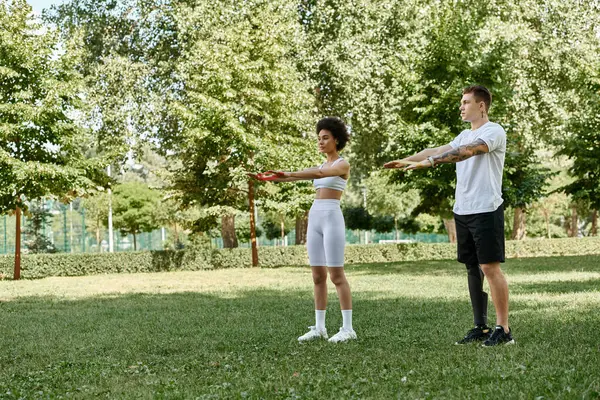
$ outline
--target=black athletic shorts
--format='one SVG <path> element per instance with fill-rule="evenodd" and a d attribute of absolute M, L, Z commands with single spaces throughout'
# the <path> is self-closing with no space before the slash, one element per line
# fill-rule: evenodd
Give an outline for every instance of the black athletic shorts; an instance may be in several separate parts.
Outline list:
<path fill-rule="evenodd" d="M 468 215 L 460 215 L 454 214 L 456 226 L 457 244 L 457 260 L 462 263 L 469 265 L 484 264 L 505 261 L 504 215 L 504 208 L 502 204 L 495 211 L 491 212 Z"/>

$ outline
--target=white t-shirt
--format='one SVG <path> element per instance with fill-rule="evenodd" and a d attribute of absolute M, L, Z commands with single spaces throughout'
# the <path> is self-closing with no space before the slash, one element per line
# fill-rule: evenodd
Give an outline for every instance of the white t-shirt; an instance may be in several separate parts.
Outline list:
<path fill-rule="evenodd" d="M 454 213 L 460 215 L 468 215 L 495 211 L 503 202 L 502 195 L 502 179 L 506 148 L 506 133 L 498 123 L 488 122 L 473 131 L 469 129 L 463 131 L 449 144 L 454 149 L 481 139 L 486 143 L 489 149 L 488 153 L 474 156 L 464 161 L 456 163 L 457 182 L 455 198 Z"/>

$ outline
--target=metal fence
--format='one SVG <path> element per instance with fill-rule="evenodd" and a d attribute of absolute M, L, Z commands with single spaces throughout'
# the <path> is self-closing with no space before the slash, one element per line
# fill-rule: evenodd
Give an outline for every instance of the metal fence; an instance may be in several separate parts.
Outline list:
<path fill-rule="evenodd" d="M 407 234 L 399 231 L 398 240 L 395 240 L 395 232 L 385 233 L 370 231 L 346 230 L 346 244 L 363 244 L 405 242 L 445 243 L 449 242 L 448 236 L 444 234 L 426 233 Z M 295 244 L 295 230 L 292 230 L 282 239 L 269 240 L 264 237 L 258 238 L 258 246 L 286 246 Z M 213 238 L 211 241 L 212 246 L 216 248 L 223 248 L 223 242 L 221 238 Z M 238 247 L 250 247 L 250 242 L 240 242 Z"/>
<path fill-rule="evenodd" d="M 41 234 L 45 236 L 58 252 L 65 253 L 80 253 L 105 252 L 109 250 L 108 230 L 104 227 L 96 228 L 80 202 L 76 202 L 66 205 L 55 201 L 49 200 L 44 203 L 45 209 L 49 211 L 51 215 L 47 224 L 43 225 Z M 137 250 L 160 250 L 173 245 L 175 233 L 166 227 L 150 232 L 146 232 L 136 235 Z M 386 233 L 346 230 L 346 244 L 382 243 L 397 242 L 394 232 Z M 1 215 L 0 220 L 0 254 L 12 254 L 15 250 L 15 216 Z M 427 233 L 407 234 L 400 232 L 398 238 L 402 242 L 449 242 L 446 235 Z M 132 235 L 123 235 L 116 229 L 113 234 L 114 251 L 134 251 L 134 239 Z M 283 239 L 268 240 L 264 236 L 257 239 L 259 246 L 286 246 L 295 244 L 295 230 L 291 230 Z M 21 243 L 23 252 L 28 253 L 27 245 L 28 238 L 25 232 L 27 226 L 28 216 L 22 216 L 22 232 Z M 212 238 L 211 245 L 215 248 L 223 248 L 223 242 L 221 238 Z M 240 241 L 239 247 L 249 247 L 251 243 Z M 185 236 L 179 231 L 178 235 Z"/>
<path fill-rule="evenodd" d="M 51 222 L 43 226 L 41 234 L 45 236 L 58 252 L 65 253 L 78 253 L 107 252 L 109 248 L 108 231 L 105 227 L 96 232 L 90 228 L 83 208 L 74 210 L 67 205 L 58 210 L 53 208 Z M 171 234 L 165 227 L 151 232 L 144 232 L 136 235 L 137 250 L 160 250 L 164 248 Z M 15 250 L 15 216 L 2 215 L 0 219 L 0 254 L 12 254 Z M 115 230 L 113 234 L 114 251 L 134 251 L 134 240 L 133 235 L 123 235 Z M 22 216 L 21 243 L 24 254 L 28 252 L 27 246 L 28 236 L 25 232 L 28 216 Z"/>

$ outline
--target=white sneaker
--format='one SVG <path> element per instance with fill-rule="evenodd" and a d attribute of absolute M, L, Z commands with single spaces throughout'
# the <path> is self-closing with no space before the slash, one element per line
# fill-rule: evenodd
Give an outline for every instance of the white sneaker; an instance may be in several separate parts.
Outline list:
<path fill-rule="evenodd" d="M 301 342 L 313 340 L 321 338 L 327 339 L 328 338 L 327 331 L 326 329 L 321 330 L 317 330 L 316 326 L 310 326 L 309 328 L 310 330 L 305 334 L 299 337 L 298 336 L 298 341 Z"/>
<path fill-rule="evenodd" d="M 329 342 L 336 343 L 341 342 L 345 342 L 349 340 L 356 340 L 357 336 L 354 330 L 350 329 L 346 329 L 342 327 L 342 329 L 341 327 L 338 333 L 337 333 L 328 340 Z"/>

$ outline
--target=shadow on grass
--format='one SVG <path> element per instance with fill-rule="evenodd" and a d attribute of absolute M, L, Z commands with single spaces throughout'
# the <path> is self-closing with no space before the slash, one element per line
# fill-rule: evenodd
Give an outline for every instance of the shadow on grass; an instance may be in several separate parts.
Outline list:
<path fill-rule="evenodd" d="M 550 272 L 568 272 L 572 271 L 583 272 L 600 272 L 600 256 L 574 256 L 554 257 L 520 258 L 508 259 L 502 265 L 502 269 L 509 274 L 530 274 Z M 347 265 L 346 269 L 360 274 L 371 275 L 406 274 L 417 275 L 442 275 L 461 274 L 466 272 L 465 265 L 454 260 L 442 260 L 440 261 L 417 261 L 395 262 L 361 264 Z"/>
<path fill-rule="evenodd" d="M 452 260 L 444 260 L 442 261 L 417 261 L 395 262 L 360 264 L 349 265 L 344 268 L 348 271 L 351 271 L 356 274 L 367 275 L 385 275 L 408 274 L 413 275 L 452 274 L 465 269 L 464 265 Z"/>
<path fill-rule="evenodd" d="M 99 396 L 117 398 L 141 397 L 170 398 L 208 397 L 215 398 L 352 398 L 442 397 L 447 398 L 485 397 L 490 393 L 510 398 L 543 396 L 560 397 L 567 389 L 578 398 L 587 391 L 599 390 L 600 358 L 596 333 L 600 317 L 593 306 L 564 314 L 547 315 L 523 303 L 513 301 L 512 310 L 519 311 L 511 321 L 518 346 L 491 350 L 478 347 L 452 345 L 471 325 L 470 307 L 466 292 L 464 300 L 400 298 L 379 300 L 365 300 L 356 292 L 354 307 L 354 325 L 360 340 L 337 346 L 323 341 L 299 345 L 295 339 L 313 324 L 313 305 L 311 289 L 305 291 L 254 290 L 217 295 L 200 293 L 140 294 L 70 300 L 42 297 L 25 298 L 0 304 L 0 336 L 4 342 L 0 349 L 0 393 L 6 398 L 57 397 L 75 393 L 80 398 Z M 342 323 L 336 296 L 331 296 L 326 325 L 332 335 Z"/>
<path fill-rule="evenodd" d="M 370 292 L 355 292 L 354 325 L 360 340 L 340 346 L 321 341 L 300 346 L 295 339 L 313 323 L 312 287 L 302 291 L 252 290 L 239 292 L 225 290 L 221 293 L 131 294 L 67 301 L 51 297 L 28 297 L 0 304 L 0 398 L 108 397 L 113 398 L 412 398 L 486 398 L 491 395 L 509 398 L 596 398 L 600 396 L 600 349 L 596 335 L 600 319 L 596 302 L 576 310 L 563 311 L 555 302 L 544 303 L 545 294 L 598 291 L 600 279 L 511 284 L 513 294 L 537 293 L 540 302 L 511 301 L 511 323 L 518 346 L 494 350 L 452 345 L 472 324 L 469 300 L 465 289 L 464 299 L 424 298 L 400 297 L 375 300 Z M 352 265 L 347 268 L 355 275 L 465 275 L 464 266 L 452 260 Z M 573 271 L 600 271 L 599 256 L 510 259 L 503 267 L 509 275 Z M 342 323 L 336 296 L 331 296 L 326 321 L 332 335 Z"/>
<path fill-rule="evenodd" d="M 505 264 L 505 268 L 510 272 L 528 274 L 550 272 L 570 272 L 574 271 L 581 272 L 600 272 L 600 255 L 589 255 L 585 256 L 572 256 L 550 257 L 522 258 L 518 258 L 508 259 Z"/>
<path fill-rule="evenodd" d="M 511 292 L 516 294 L 539 293 L 560 294 L 586 292 L 598 292 L 600 297 L 600 279 L 588 279 L 590 280 L 578 281 L 556 281 L 532 283 L 523 284 L 523 283 L 511 285 Z"/>

